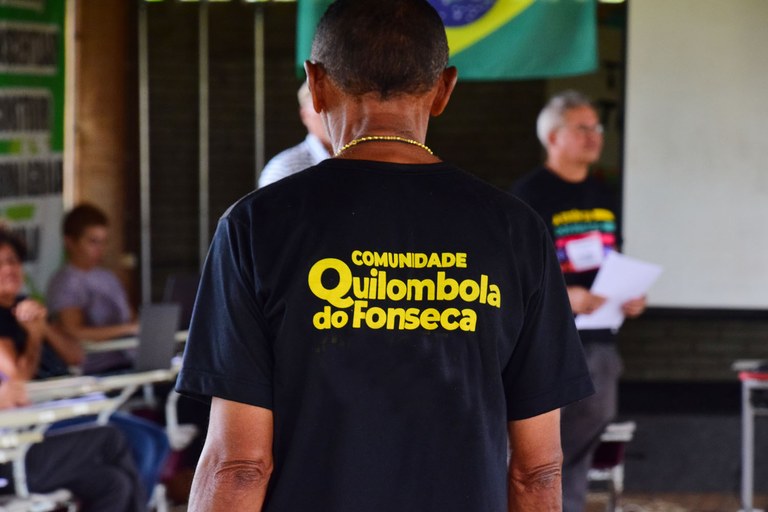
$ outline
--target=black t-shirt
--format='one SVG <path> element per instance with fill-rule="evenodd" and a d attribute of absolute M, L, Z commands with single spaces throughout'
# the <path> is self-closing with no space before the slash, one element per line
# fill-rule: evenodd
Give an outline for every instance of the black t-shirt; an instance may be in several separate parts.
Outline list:
<path fill-rule="evenodd" d="M 26 333 L 22 327 L 17 321 L 12 312 L 12 308 L 0 307 L 0 337 L 11 339 L 17 353 L 23 353 L 26 346 Z M 18 297 L 14 306 L 24 298 L 22 297 Z"/>
<path fill-rule="evenodd" d="M 0 307 L 0 338 L 8 338 L 12 340 L 15 349 L 18 354 L 23 354 L 26 349 L 27 336 L 26 332 L 16 319 L 10 308 Z M 70 373 L 66 364 L 47 343 L 43 343 L 41 350 L 40 360 L 35 378 L 39 379 L 67 375 Z M 20 296 L 16 301 L 16 304 L 25 298 Z"/>
<path fill-rule="evenodd" d="M 604 256 L 610 251 L 619 250 L 620 245 L 616 198 L 609 188 L 590 176 L 586 180 L 576 183 L 567 182 L 545 167 L 540 167 L 523 177 L 514 184 L 511 192 L 531 206 L 545 222 L 555 245 L 557 257 L 567 285 L 591 287 Z M 590 332 L 587 336 L 604 341 L 614 341 L 610 330 L 601 329 Z"/>
<path fill-rule="evenodd" d="M 407 165 L 332 159 L 250 194 L 234 205 L 220 220 L 205 266 L 177 388 L 185 394 L 217 397 L 271 409 L 274 413 L 274 465 L 264 511 L 332 510 L 338 512 L 445 511 L 506 511 L 507 421 L 534 416 L 590 395 L 592 389 L 557 262 L 543 222 L 520 201 L 447 164 Z"/>

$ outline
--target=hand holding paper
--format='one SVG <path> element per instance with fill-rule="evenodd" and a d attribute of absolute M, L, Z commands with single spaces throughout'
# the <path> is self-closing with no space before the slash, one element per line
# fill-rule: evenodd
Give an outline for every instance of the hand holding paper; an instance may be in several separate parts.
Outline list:
<path fill-rule="evenodd" d="M 576 326 L 580 329 L 618 329 L 624 321 L 625 316 L 622 310 L 622 305 L 628 301 L 645 295 L 662 272 L 662 268 L 657 265 L 641 261 L 621 254 L 617 252 L 611 252 L 605 258 L 590 290 L 594 294 L 606 297 L 606 302 L 592 314 L 581 314 L 576 316 Z"/>

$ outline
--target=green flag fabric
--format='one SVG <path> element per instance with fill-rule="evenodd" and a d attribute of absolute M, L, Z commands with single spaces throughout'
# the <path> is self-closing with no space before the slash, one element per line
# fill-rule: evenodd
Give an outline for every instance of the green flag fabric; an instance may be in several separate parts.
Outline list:
<path fill-rule="evenodd" d="M 429 0 L 444 20 L 450 50 L 450 63 L 458 67 L 460 80 L 501 80 L 543 78 L 582 74 L 594 71 L 597 67 L 596 0 Z M 299 67 L 309 57 L 312 39 L 316 25 L 331 0 L 298 0 L 297 31 L 297 63 Z"/>

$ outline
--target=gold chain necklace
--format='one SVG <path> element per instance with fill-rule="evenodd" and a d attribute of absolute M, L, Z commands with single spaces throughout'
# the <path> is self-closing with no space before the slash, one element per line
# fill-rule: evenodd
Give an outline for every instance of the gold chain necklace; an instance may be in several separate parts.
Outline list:
<path fill-rule="evenodd" d="M 433 155 L 433 151 L 429 147 L 422 143 L 415 140 L 403 137 L 390 135 L 376 135 L 372 136 L 366 136 L 354 139 L 343 146 L 333 155 L 337 157 L 347 150 L 361 143 L 375 141 L 381 141 L 400 142 L 414 145 L 426 151 L 431 155 Z"/>

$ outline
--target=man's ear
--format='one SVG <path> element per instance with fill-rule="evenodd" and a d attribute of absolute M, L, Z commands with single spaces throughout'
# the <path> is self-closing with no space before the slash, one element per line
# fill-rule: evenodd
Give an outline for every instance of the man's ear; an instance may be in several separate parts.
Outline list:
<path fill-rule="evenodd" d="M 555 145 L 557 141 L 558 134 L 558 130 L 556 129 L 552 129 L 547 135 L 547 143 L 546 147 L 547 149 Z"/>
<path fill-rule="evenodd" d="M 327 76 L 324 69 L 321 64 L 306 60 L 304 64 L 305 71 L 307 76 L 307 80 L 313 103 L 313 108 L 317 113 L 321 113 L 325 107 L 325 88 Z"/>
<path fill-rule="evenodd" d="M 438 116 L 443 112 L 447 105 L 457 82 L 458 74 L 456 67 L 450 66 L 443 70 L 438 80 L 437 87 L 437 91 L 430 110 L 430 114 L 433 116 Z"/>

